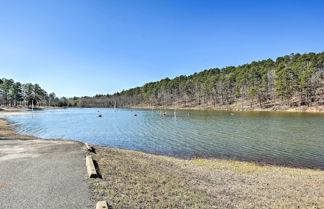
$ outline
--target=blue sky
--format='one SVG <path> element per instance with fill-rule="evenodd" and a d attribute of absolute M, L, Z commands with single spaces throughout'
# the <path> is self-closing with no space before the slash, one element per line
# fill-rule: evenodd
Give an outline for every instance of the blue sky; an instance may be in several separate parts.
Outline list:
<path fill-rule="evenodd" d="M 247 0 L 243 1 L 193 0 L 92 0 L 40 0 L 0 1 L 0 77 L 12 78 L 18 81 L 38 83 L 49 92 L 55 91 L 58 96 L 79 96 L 111 93 L 167 77 L 171 78 L 183 74 L 187 75 L 209 68 L 243 64 L 256 60 L 272 58 L 293 53 L 324 52 L 324 1 L 257 1 Z"/>

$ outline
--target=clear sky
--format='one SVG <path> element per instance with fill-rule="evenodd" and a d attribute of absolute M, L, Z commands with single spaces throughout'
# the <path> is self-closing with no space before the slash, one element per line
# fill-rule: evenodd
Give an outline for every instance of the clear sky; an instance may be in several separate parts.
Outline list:
<path fill-rule="evenodd" d="M 167 77 L 171 78 L 183 74 L 187 75 L 209 68 L 243 64 L 256 60 L 272 58 L 293 53 L 320 52 L 324 51 L 324 1 L 318 0 L 294 1 L 228 0 L 84 0 L 6 0 L 0 0 L 0 77 L 12 78 L 18 81 L 38 83 L 49 92 L 53 91 L 59 96 L 79 96 L 111 93 Z"/>

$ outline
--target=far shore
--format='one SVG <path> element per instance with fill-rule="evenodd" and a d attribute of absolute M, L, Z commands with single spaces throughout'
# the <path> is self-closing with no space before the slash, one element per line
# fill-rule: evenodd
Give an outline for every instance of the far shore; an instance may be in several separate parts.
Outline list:
<path fill-rule="evenodd" d="M 3 115 L 14 115 L 27 114 L 31 114 L 31 112 L 23 111 L 19 112 L 11 111 L 0 111 L 0 116 Z"/>
<path fill-rule="evenodd" d="M 166 106 L 161 106 L 139 105 L 134 106 L 123 106 L 118 108 L 136 109 L 155 110 L 179 110 L 188 111 L 192 110 L 199 111 L 218 111 L 241 112 L 275 112 L 298 113 L 317 113 L 324 114 L 324 106 L 310 106 L 292 107 L 286 106 L 275 108 L 274 107 L 270 108 L 250 107 L 246 107 L 242 108 L 237 105 L 227 106 L 212 106 L 210 105 L 190 107 Z M 11 112 L 11 114 L 22 114 L 21 112 L 31 111 L 31 108 L 21 107 L 9 107 L 0 107 L 0 114 L 8 113 Z M 40 110 L 58 109 L 77 108 L 114 108 L 112 107 L 60 107 L 42 106 L 38 107 L 38 106 L 34 108 L 35 111 Z"/>
<path fill-rule="evenodd" d="M 142 105 L 139 105 L 135 106 L 126 106 L 122 108 L 139 109 L 149 109 L 149 110 L 153 109 L 180 110 L 199 110 L 204 111 L 202 110 L 217 111 L 221 111 L 242 112 L 276 112 L 307 113 L 324 113 L 324 106 L 314 106 L 306 107 L 308 106 L 296 107 L 290 107 L 286 106 L 278 108 L 263 108 L 255 107 L 251 108 L 249 107 L 241 108 L 237 106 L 206 106 L 185 107 L 169 106 L 156 106 Z"/>
<path fill-rule="evenodd" d="M 7 106 L 0 106 L 0 112 L 16 112 L 27 111 L 36 110 L 53 109 L 64 109 L 67 107 L 60 107 L 44 106 L 37 106 L 32 109 L 31 107 L 19 106 L 15 107 Z"/>

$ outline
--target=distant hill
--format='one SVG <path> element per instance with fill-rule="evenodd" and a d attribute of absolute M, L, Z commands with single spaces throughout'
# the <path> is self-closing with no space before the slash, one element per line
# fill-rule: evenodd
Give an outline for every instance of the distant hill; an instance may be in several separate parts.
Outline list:
<path fill-rule="evenodd" d="M 116 104 L 119 107 L 148 108 L 166 108 L 211 109 L 240 110 L 288 110 L 293 108 L 303 111 L 324 111 L 324 52 L 316 54 L 315 53 L 301 54 L 293 54 L 278 58 L 274 61 L 270 59 L 254 62 L 235 67 L 231 66 L 220 69 L 214 68 L 206 70 L 187 76 L 183 75 L 172 79 L 166 78 L 156 82 L 151 82 L 139 87 L 133 88 L 116 93 L 112 95 L 97 95 L 93 97 L 89 97 L 57 98 L 55 93 L 48 93 L 37 84 L 22 84 L 11 79 L 0 79 L 0 105 L 5 106 L 30 106 L 32 103 L 44 106 L 96 107 L 112 107 Z"/>
<path fill-rule="evenodd" d="M 323 85 L 324 71 L 324 52 L 316 54 L 315 53 L 301 54 L 293 54 L 278 58 L 274 61 L 270 59 L 254 62 L 235 67 L 231 66 L 220 69 L 214 68 L 202 71 L 189 76 L 180 76 L 173 79 L 166 78 L 156 82 L 147 83 L 143 86 L 130 89 L 110 95 L 98 95 L 91 97 L 73 98 L 69 99 L 70 104 L 74 106 L 87 107 L 112 107 L 116 103 L 118 107 L 130 107 L 183 108 L 216 109 L 251 110 L 256 109 L 286 109 L 292 107 L 308 107 L 310 106 L 323 107 L 324 103 L 324 89 Z"/>

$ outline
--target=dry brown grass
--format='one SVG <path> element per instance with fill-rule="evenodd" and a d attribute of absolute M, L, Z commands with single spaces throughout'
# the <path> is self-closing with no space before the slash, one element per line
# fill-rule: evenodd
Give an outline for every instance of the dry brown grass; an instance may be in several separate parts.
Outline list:
<path fill-rule="evenodd" d="M 271 166 L 260 166 L 253 163 L 211 159 L 205 159 L 183 160 L 170 157 L 153 155 L 105 147 L 96 146 L 96 154 L 92 154 L 98 164 L 102 179 L 91 179 L 91 187 L 95 201 L 107 200 L 112 207 L 117 208 L 237 208 L 324 208 L 324 172 L 310 169 L 302 169 Z"/>

